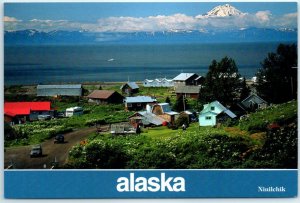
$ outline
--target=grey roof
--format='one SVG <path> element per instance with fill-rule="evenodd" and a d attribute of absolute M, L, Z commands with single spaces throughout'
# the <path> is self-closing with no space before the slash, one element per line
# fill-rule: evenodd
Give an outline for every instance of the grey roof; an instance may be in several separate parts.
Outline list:
<path fill-rule="evenodd" d="M 153 97 L 147 96 L 138 96 L 134 97 L 126 97 L 124 101 L 126 103 L 150 103 L 155 102 L 158 100 L 151 98 Z"/>
<path fill-rule="evenodd" d="M 71 84 L 69 85 L 39 85 L 38 84 L 37 89 L 60 89 L 60 88 L 65 89 L 78 89 L 82 88 L 82 85 L 80 84 Z"/>
<path fill-rule="evenodd" d="M 241 102 L 243 103 L 248 101 L 246 100 L 248 100 L 254 97 L 255 99 L 256 97 L 255 101 L 258 103 L 267 103 L 267 102 L 257 95 L 253 93 L 251 94 Z"/>
<path fill-rule="evenodd" d="M 139 86 L 134 82 L 127 82 L 127 83 L 123 85 L 122 84 L 121 89 L 125 86 L 124 85 L 128 84 L 127 85 L 133 89 L 139 89 Z"/>
<path fill-rule="evenodd" d="M 219 108 L 222 112 L 226 110 L 227 108 L 222 105 L 219 101 L 215 101 L 208 104 L 205 104 L 203 110 L 199 113 L 204 113 L 210 111 L 212 105 L 213 106 L 218 107 L 218 110 Z"/>
<path fill-rule="evenodd" d="M 196 74 L 194 73 L 182 73 L 180 74 L 174 78 L 172 79 L 175 81 L 185 81 L 194 75 Z"/>
<path fill-rule="evenodd" d="M 233 112 L 228 109 L 223 112 L 229 116 L 229 117 L 233 118 L 237 117 Z"/>
<path fill-rule="evenodd" d="M 65 96 L 82 96 L 82 85 L 80 84 L 76 84 L 72 85 L 38 85 L 37 88 L 37 96 L 58 96 L 56 95 Z"/>
<path fill-rule="evenodd" d="M 224 113 L 228 115 L 229 117 L 233 118 L 237 117 L 234 113 L 225 107 L 218 101 L 213 101 L 215 102 L 212 102 L 208 104 L 204 105 L 204 107 L 202 111 L 201 110 L 200 115 L 206 114 L 207 113 L 211 113 L 216 114 L 216 113 L 211 111 L 211 106 L 219 107 L 217 108 L 221 110 L 220 114 L 221 113 Z"/>
<path fill-rule="evenodd" d="M 175 91 L 177 93 L 189 93 L 187 94 L 197 93 L 197 95 L 200 91 L 201 87 L 199 86 L 178 86 Z"/>
<path fill-rule="evenodd" d="M 142 112 L 137 112 L 144 117 L 144 122 L 146 122 L 159 126 L 160 124 L 161 126 L 164 121 L 165 123 L 165 120 L 159 117 L 152 113 L 145 111 L 140 111 Z"/>
<path fill-rule="evenodd" d="M 199 76 L 194 80 L 200 80 L 198 79 L 203 78 L 203 76 Z"/>

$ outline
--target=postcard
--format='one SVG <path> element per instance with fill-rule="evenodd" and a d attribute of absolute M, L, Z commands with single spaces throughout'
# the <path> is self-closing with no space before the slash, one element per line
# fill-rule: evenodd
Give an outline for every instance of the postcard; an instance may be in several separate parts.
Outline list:
<path fill-rule="evenodd" d="M 50 199 L 157 198 L 295 198 L 298 194 L 298 79 L 297 75 L 298 61 L 298 17 L 297 2 L 116 2 L 51 2 L 11 2 L 4 5 L 4 45 L 4 90 L 4 194 L 6 199 Z"/>

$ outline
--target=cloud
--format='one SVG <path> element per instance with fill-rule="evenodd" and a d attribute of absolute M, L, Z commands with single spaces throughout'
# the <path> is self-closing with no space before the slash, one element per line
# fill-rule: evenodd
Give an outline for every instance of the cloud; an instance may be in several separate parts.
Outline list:
<path fill-rule="evenodd" d="M 13 17 L 5 16 L 4 15 L 3 21 L 6 22 L 19 22 L 22 20 L 19 20 Z"/>
<path fill-rule="evenodd" d="M 218 30 L 225 29 L 237 29 L 250 27 L 273 28 L 278 28 L 282 27 L 293 28 L 297 27 L 297 13 L 291 13 L 280 16 L 273 16 L 270 11 L 259 11 L 253 14 L 245 13 L 242 15 L 222 17 L 208 17 L 190 16 L 179 13 L 171 15 L 162 15 L 143 17 L 134 17 L 126 16 L 102 18 L 93 23 L 77 22 L 62 20 L 48 20 L 34 19 L 27 21 L 21 21 L 11 17 L 4 17 L 5 30 L 10 29 L 10 30 L 15 29 L 35 29 L 44 31 L 59 30 L 86 30 L 94 32 L 135 32 L 142 31 L 153 32 L 157 31 L 196 30 L 202 30 L 214 29 Z M 102 40 L 100 36 L 98 40 Z"/>
<path fill-rule="evenodd" d="M 269 22 L 270 20 L 271 15 L 272 15 L 270 11 L 266 10 L 268 11 L 258 11 L 255 15 L 255 17 L 259 20 L 263 22 Z"/>

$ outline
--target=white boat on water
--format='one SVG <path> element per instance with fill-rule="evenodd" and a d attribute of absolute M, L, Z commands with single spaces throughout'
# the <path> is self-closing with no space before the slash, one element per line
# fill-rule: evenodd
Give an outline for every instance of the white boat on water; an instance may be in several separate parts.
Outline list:
<path fill-rule="evenodd" d="M 107 60 L 109 62 L 115 61 L 114 60 L 116 59 L 112 58 Z"/>

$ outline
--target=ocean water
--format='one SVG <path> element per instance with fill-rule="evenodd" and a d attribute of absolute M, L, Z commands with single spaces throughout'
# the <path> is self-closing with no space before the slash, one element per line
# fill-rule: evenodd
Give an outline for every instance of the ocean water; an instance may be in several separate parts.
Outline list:
<path fill-rule="evenodd" d="M 226 56 L 233 58 L 237 64 L 240 74 L 247 78 L 252 78 L 261 66 L 260 64 L 267 56 L 268 52 L 275 52 L 279 43 L 243 43 L 221 44 L 180 44 L 158 45 L 100 45 L 94 46 L 88 45 L 60 46 L 4 46 L 4 81 L 5 85 L 21 84 L 35 84 L 97 82 L 128 81 L 141 81 L 147 78 L 150 79 L 162 77 L 172 78 L 182 72 L 193 72 L 205 76 L 208 70 L 208 67 L 213 59 L 219 60 Z"/>

